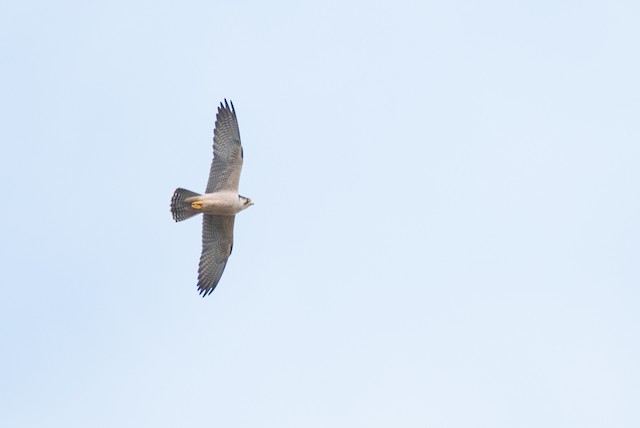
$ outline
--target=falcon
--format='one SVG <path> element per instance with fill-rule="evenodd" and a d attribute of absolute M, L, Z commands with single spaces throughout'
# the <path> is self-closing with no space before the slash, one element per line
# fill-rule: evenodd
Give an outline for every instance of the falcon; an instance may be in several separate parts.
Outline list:
<path fill-rule="evenodd" d="M 233 232 L 235 215 L 254 204 L 251 199 L 238 194 L 239 181 L 243 160 L 243 153 L 236 114 L 232 101 L 229 105 L 226 99 L 218 106 L 213 141 L 213 160 L 205 193 L 201 194 L 181 188 L 176 189 L 171 200 L 171 211 L 174 221 L 179 222 L 199 214 L 203 214 L 202 247 L 198 275 L 198 289 L 203 298 L 211 293 L 219 282 L 233 248 Z"/>

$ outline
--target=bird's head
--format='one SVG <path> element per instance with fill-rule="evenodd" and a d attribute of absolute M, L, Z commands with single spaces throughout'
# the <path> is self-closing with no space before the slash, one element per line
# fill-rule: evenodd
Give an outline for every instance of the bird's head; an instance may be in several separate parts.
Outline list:
<path fill-rule="evenodd" d="M 242 203 L 242 209 L 245 209 L 252 205 L 253 205 L 253 203 L 250 198 L 249 198 L 239 195 L 240 202 Z"/>

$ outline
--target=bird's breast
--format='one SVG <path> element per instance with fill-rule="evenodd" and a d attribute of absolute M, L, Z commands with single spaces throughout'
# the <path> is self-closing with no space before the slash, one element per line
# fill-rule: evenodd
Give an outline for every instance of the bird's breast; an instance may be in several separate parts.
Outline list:
<path fill-rule="evenodd" d="M 202 198 L 202 212 L 211 215 L 234 215 L 241 210 L 241 204 L 239 200 L 238 195 L 226 192 L 221 192 L 219 193 L 204 194 Z"/>

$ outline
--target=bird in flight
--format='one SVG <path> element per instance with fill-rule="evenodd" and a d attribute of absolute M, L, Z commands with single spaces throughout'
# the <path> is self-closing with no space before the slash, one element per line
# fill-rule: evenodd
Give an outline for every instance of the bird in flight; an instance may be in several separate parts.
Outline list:
<path fill-rule="evenodd" d="M 235 110 L 232 101 L 230 107 L 226 100 L 218 106 L 213 141 L 213 160 L 205 193 L 201 194 L 181 188 L 176 189 L 171 200 L 171 213 L 176 222 L 182 221 L 199 214 L 203 214 L 202 247 L 198 276 L 198 291 L 204 297 L 211 293 L 219 282 L 233 247 L 233 232 L 235 215 L 253 204 L 252 200 L 238 194 L 239 181 L 243 160 L 243 153 Z"/>

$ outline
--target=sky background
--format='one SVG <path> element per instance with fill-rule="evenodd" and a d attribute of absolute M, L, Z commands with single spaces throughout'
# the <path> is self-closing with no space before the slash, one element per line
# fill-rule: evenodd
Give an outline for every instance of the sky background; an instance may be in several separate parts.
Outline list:
<path fill-rule="evenodd" d="M 0 426 L 7 427 L 533 427 L 640 427 L 640 83 L 640 4 L 635 1 L 398 1 L 391 2 L 127 1 L 93 2 L 4 1 L 0 6 L 0 120 L 2 203 L 0 213 Z M 246 157 L 239 191 L 256 203 L 236 219 L 234 251 L 215 293 L 202 300 L 196 289 L 201 220 L 173 223 L 168 206 L 174 187 L 204 191 L 212 155 L 211 142 L 217 104 L 225 97 L 235 102 Z"/>

